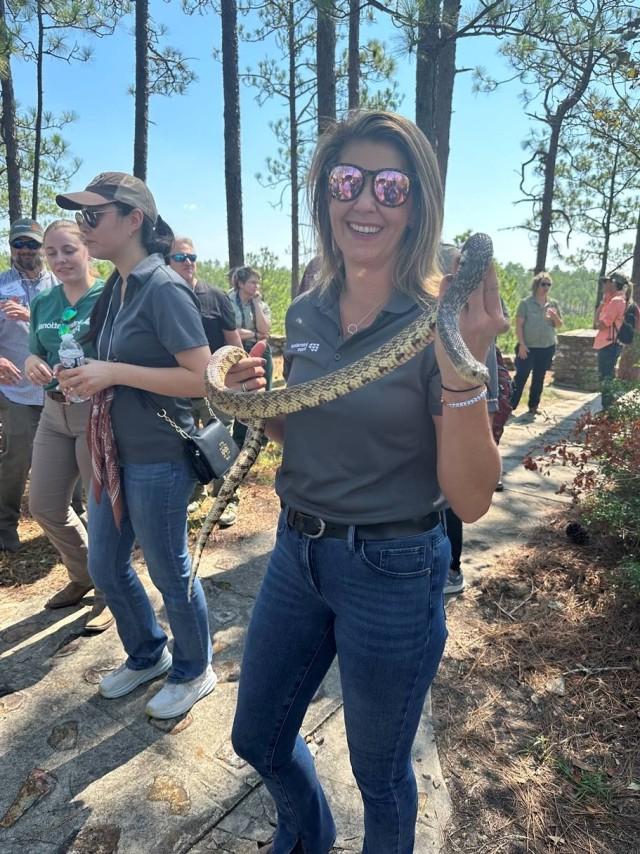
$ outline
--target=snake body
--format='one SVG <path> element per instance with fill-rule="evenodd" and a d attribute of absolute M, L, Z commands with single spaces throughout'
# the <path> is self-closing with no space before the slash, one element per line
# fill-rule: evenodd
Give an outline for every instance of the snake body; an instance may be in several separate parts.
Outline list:
<path fill-rule="evenodd" d="M 460 312 L 475 289 L 480 285 L 493 256 L 492 240 L 485 234 L 478 233 L 471 236 L 463 246 L 458 269 L 443 299 L 426 298 L 424 312 L 396 336 L 359 361 L 307 383 L 257 394 L 231 391 L 225 388 L 225 376 L 230 367 L 246 356 L 245 351 L 235 347 L 222 347 L 211 357 L 205 372 L 206 395 L 211 405 L 250 424 L 246 440 L 202 526 L 194 553 L 189 584 L 189 596 L 198 569 L 203 550 L 210 534 L 228 503 L 260 453 L 266 419 L 318 406 L 348 394 L 383 376 L 411 359 L 434 339 L 434 324 L 438 331 L 445 351 L 461 377 L 474 384 L 484 384 L 488 378 L 487 367 L 472 356 L 460 334 L 459 323 Z"/>

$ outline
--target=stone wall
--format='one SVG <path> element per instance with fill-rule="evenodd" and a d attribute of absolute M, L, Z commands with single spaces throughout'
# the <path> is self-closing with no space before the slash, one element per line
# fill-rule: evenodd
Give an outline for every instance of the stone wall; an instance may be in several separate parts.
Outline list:
<path fill-rule="evenodd" d="M 583 391 L 598 391 L 600 387 L 598 376 L 596 352 L 593 348 L 593 343 L 596 333 L 594 329 L 580 329 L 557 334 L 557 347 L 553 365 L 554 377 L 555 384 Z"/>

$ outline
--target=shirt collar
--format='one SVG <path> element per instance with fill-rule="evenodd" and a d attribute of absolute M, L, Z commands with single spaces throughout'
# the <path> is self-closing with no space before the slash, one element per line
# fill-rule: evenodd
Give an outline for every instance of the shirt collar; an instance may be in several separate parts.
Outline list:
<path fill-rule="evenodd" d="M 337 316 L 339 310 L 338 306 L 340 291 L 336 283 L 332 282 L 325 290 L 313 289 L 311 296 L 312 304 L 316 307 L 323 313 L 333 317 Z M 410 295 L 395 289 L 386 305 L 384 307 L 383 312 L 395 314 L 403 314 L 413 309 L 417 306 L 417 301 Z"/>

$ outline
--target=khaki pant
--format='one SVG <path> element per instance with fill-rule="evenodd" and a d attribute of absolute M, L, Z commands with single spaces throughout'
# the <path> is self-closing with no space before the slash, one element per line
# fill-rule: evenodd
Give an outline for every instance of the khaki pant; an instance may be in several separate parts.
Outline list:
<path fill-rule="evenodd" d="M 67 405 L 53 400 L 47 396 L 34 441 L 31 472 L 29 504 L 30 511 L 60 554 L 72 581 L 89 587 L 93 585 L 87 569 L 88 538 L 86 529 L 71 505 L 71 498 L 79 474 L 88 497 L 92 473 L 91 459 L 87 439 L 87 430 L 91 405 L 90 401 Z M 95 603 L 102 602 L 102 595 L 96 590 Z"/>

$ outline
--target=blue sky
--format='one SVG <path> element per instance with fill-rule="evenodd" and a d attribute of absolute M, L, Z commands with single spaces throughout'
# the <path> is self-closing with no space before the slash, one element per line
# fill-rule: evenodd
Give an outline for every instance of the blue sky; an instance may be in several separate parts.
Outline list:
<path fill-rule="evenodd" d="M 220 47 L 220 27 L 217 15 L 186 17 L 176 1 L 169 4 L 151 0 L 152 13 L 170 29 L 166 41 L 191 57 L 198 77 L 184 96 L 151 98 L 148 182 L 162 215 L 178 233 L 192 235 L 201 258 L 226 259 L 222 84 L 221 65 L 212 58 L 212 47 Z M 533 266 L 534 252 L 526 233 L 512 229 L 528 215 L 527 205 L 513 206 L 519 198 L 519 169 L 523 154 L 521 145 L 529 126 L 518 98 L 519 84 L 510 84 L 489 95 L 473 94 L 470 72 L 456 77 L 445 217 L 446 240 L 469 228 L 491 233 L 500 262 L 519 261 L 526 267 Z M 73 109 L 79 118 L 63 132 L 74 154 L 83 162 L 69 189 L 83 188 L 96 173 L 114 170 L 131 171 L 133 155 L 133 98 L 128 92 L 134 76 L 134 43 L 131 20 L 125 21 L 114 36 L 93 41 L 94 56 L 90 63 L 69 65 L 49 58 L 45 66 L 45 107 L 56 112 Z M 278 192 L 261 187 L 254 175 L 264 169 L 266 155 L 276 153 L 276 143 L 267 123 L 284 113 L 285 105 L 274 102 L 258 107 L 251 88 L 241 85 L 245 251 L 257 251 L 265 245 L 288 265 L 290 243 L 288 214 L 273 207 Z M 398 55 L 398 82 L 404 98 L 399 111 L 413 119 L 415 63 L 401 49 L 396 31 L 379 12 L 378 21 L 362 35 L 375 35 Z M 497 77 L 505 70 L 494 40 L 467 38 L 459 42 L 457 67 L 485 66 Z M 24 106 L 31 104 L 34 90 L 34 67 L 14 63 L 16 95 Z M 269 44 L 240 45 L 240 68 L 252 66 L 269 51 Z"/>

